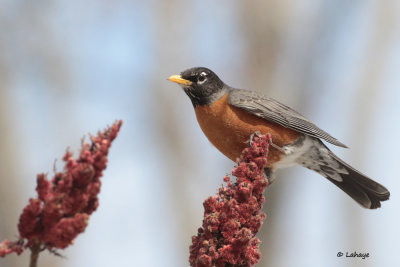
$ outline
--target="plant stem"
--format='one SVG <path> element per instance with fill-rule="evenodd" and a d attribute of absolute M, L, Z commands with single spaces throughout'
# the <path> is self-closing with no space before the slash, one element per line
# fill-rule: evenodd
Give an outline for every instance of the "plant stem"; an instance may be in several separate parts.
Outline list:
<path fill-rule="evenodd" d="M 30 261 L 29 267 L 37 267 L 37 263 L 39 255 L 41 249 L 40 246 L 40 242 L 39 242 L 35 244 L 30 248 L 31 252 Z"/>

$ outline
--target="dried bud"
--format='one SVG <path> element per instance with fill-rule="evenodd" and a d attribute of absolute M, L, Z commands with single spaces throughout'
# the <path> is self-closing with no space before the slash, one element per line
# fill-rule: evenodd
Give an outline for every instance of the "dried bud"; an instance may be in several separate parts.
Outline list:
<path fill-rule="evenodd" d="M 203 226 L 199 228 L 197 236 L 192 236 L 192 244 L 190 247 L 190 256 L 189 261 L 191 266 L 196 267 L 227 266 L 251 266 L 257 263 L 261 259 L 261 254 L 258 249 L 260 241 L 255 236 L 259 230 L 266 215 L 261 211 L 264 200 L 263 192 L 269 184 L 263 173 L 267 160 L 270 137 L 269 135 L 263 136 L 254 135 L 253 139 L 249 148 L 244 149 L 236 167 L 232 170 L 232 174 L 237 178 L 236 183 L 232 183 L 229 176 L 225 176 L 223 180 L 228 184 L 218 189 L 217 195 L 208 198 L 203 202 L 204 210 Z"/>
<path fill-rule="evenodd" d="M 21 239 L 16 242 L 3 241 L 0 245 L 0 257 L 13 252 L 21 253 L 24 247 L 44 247 L 49 249 L 58 248 L 63 249 L 70 245 L 79 233 L 83 232 L 87 226 L 90 214 L 98 208 L 98 200 L 97 196 L 100 191 L 101 184 L 100 179 L 107 163 L 107 155 L 112 142 L 116 138 L 123 121 L 118 121 L 109 128 L 100 133 L 95 137 L 91 137 L 92 144 L 82 143 L 82 146 L 79 158 L 74 159 L 71 152 L 67 151 L 62 159 L 65 163 L 64 172 L 56 172 L 50 182 L 44 173 L 37 176 L 37 185 L 36 190 L 39 197 L 30 199 L 28 204 L 24 209 L 20 217 L 18 227 Z M 25 238 L 28 242 L 23 246 Z"/>

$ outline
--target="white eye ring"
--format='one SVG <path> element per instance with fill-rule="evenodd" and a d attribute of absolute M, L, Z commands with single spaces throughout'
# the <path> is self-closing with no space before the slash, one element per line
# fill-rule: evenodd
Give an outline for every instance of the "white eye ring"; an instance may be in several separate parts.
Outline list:
<path fill-rule="evenodd" d="M 207 77 L 207 73 L 205 72 L 201 72 L 198 77 L 198 84 L 202 84 L 207 80 L 206 75 Z"/>

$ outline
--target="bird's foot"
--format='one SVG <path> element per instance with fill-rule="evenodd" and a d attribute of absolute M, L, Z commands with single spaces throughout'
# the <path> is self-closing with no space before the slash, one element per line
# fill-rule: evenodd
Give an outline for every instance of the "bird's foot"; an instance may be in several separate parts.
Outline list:
<path fill-rule="evenodd" d="M 258 131 L 254 132 L 254 133 L 250 135 L 250 138 L 249 143 L 251 147 L 252 147 L 254 136 L 258 136 L 258 137 L 262 134 Z"/>
<path fill-rule="evenodd" d="M 285 150 L 281 147 L 273 143 L 272 139 L 270 137 L 269 141 L 269 145 L 281 152 L 281 153 L 286 154 Z M 253 143 L 254 136 L 259 136 L 262 134 L 258 131 L 254 132 L 254 133 L 250 135 L 250 138 L 249 143 L 251 147 Z"/>

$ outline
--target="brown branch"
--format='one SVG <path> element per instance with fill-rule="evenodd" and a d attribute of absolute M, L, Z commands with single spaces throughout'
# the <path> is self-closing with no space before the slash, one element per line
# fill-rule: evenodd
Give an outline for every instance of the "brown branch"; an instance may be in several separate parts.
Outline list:
<path fill-rule="evenodd" d="M 37 243 L 30 247 L 31 253 L 30 258 L 30 262 L 29 267 L 37 267 L 37 263 L 39 256 L 39 254 L 41 250 L 41 246 L 39 242 L 37 242 Z"/>

